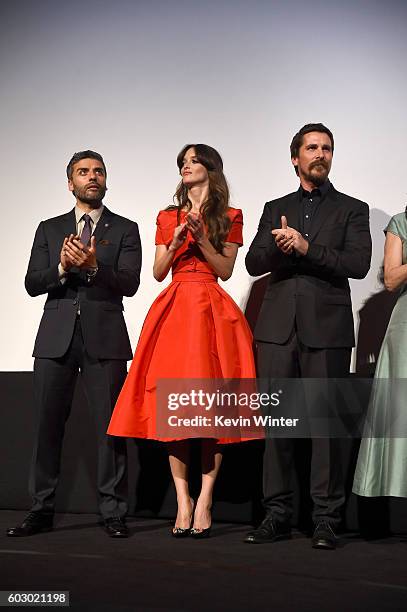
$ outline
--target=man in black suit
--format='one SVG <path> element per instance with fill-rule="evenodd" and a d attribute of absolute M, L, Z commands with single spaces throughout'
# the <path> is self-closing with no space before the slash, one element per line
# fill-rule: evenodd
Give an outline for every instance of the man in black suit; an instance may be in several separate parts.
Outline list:
<path fill-rule="evenodd" d="M 369 210 L 367 204 L 337 191 L 328 179 L 334 148 L 332 132 L 321 123 L 305 125 L 294 137 L 291 144 L 291 159 L 300 181 L 300 190 L 265 204 L 257 233 L 246 256 L 246 268 L 254 276 L 271 273 L 254 334 L 257 343 L 258 375 L 265 378 L 342 378 L 349 374 L 351 350 L 355 343 L 350 291 L 348 278 L 364 278 L 370 268 L 371 242 L 369 230 Z M 316 548 L 331 549 L 336 547 L 337 537 L 335 532 L 340 522 L 340 512 L 345 500 L 341 463 L 339 440 L 334 438 L 313 438 L 310 483 L 315 528 L 311 544 Z M 271 542 L 290 536 L 293 499 L 293 492 L 290 484 L 293 459 L 294 439 L 267 438 L 265 442 L 263 488 L 266 517 L 260 526 L 245 537 L 247 543 Z"/>
<path fill-rule="evenodd" d="M 126 440 L 107 436 L 106 431 L 114 405 L 126 375 L 126 361 L 133 357 L 123 314 L 122 296 L 133 296 L 139 287 L 141 262 L 141 247 L 137 224 L 111 212 L 102 203 L 106 190 L 106 167 L 100 154 L 88 150 L 74 154 L 67 167 L 68 187 L 76 198 L 76 206 L 69 213 L 41 222 L 35 236 L 25 282 L 26 290 L 32 297 L 48 293 L 34 349 L 34 392 L 38 423 L 30 476 L 30 492 L 33 498 L 32 510 L 21 524 L 8 530 L 8 536 L 25 536 L 52 529 L 65 423 L 69 415 L 77 375 L 80 370 L 86 396 L 95 415 L 98 443 L 98 486 L 100 511 L 106 532 L 112 537 L 127 537 L 128 531 L 125 521 L 127 502 L 122 490 L 126 474 Z"/>

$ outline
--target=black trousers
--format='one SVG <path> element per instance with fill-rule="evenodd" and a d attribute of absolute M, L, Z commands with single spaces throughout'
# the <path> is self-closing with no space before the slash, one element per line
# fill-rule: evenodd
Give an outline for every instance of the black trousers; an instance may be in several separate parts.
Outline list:
<path fill-rule="evenodd" d="M 328 377 L 343 378 L 349 375 L 351 348 L 329 349 L 313 349 L 305 346 L 299 341 L 295 329 L 285 345 L 257 342 L 257 353 L 258 376 L 262 378 L 289 378 L 293 377 L 314 378 L 324 378 Z M 340 512 L 345 500 L 345 496 L 341 460 L 341 441 L 337 438 L 313 438 L 312 449 L 310 484 L 310 492 L 313 503 L 312 517 L 315 524 L 325 519 L 333 526 L 337 526 L 341 519 Z M 263 471 L 263 503 L 268 515 L 272 515 L 278 521 L 290 521 L 293 510 L 293 490 L 291 486 L 295 439 L 275 438 L 266 438 Z"/>
<path fill-rule="evenodd" d="M 80 372 L 86 396 L 94 415 L 98 445 L 98 459 L 97 482 L 100 512 L 103 518 L 118 516 L 122 517 L 127 513 L 126 478 L 127 459 L 125 439 L 107 436 L 106 432 L 115 403 L 126 376 L 126 362 L 122 360 L 99 360 L 91 358 L 85 350 L 79 317 L 78 316 L 71 344 L 66 354 L 60 359 L 35 358 L 34 367 L 34 391 L 37 422 L 37 428 L 30 474 L 29 490 L 33 498 L 32 510 L 52 514 L 55 508 L 55 493 L 59 478 L 62 446 L 66 421 L 69 416 L 77 377 Z"/>

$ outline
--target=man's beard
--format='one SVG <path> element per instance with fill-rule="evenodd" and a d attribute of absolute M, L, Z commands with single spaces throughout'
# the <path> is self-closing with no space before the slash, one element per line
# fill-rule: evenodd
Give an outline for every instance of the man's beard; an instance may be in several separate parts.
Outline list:
<path fill-rule="evenodd" d="M 304 173 L 304 177 L 307 181 L 312 183 L 317 187 L 321 186 L 326 180 L 328 176 L 329 172 L 329 167 L 323 162 L 317 162 L 312 164 L 309 168 L 307 173 Z M 313 172 L 313 169 L 318 167 L 318 172 Z M 319 169 L 323 167 L 323 171 Z"/>
<path fill-rule="evenodd" d="M 98 190 L 96 191 L 88 191 L 88 188 L 81 188 L 73 190 L 73 195 L 82 202 L 87 204 L 93 208 L 99 208 L 104 197 L 106 192 L 106 187 L 101 186 L 97 184 Z"/>

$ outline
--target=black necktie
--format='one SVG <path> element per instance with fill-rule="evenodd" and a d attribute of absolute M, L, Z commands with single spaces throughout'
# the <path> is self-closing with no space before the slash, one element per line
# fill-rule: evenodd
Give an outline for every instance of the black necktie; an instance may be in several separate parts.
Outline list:
<path fill-rule="evenodd" d="M 84 214 L 82 218 L 82 220 L 83 218 L 85 223 L 82 232 L 81 237 L 81 241 L 84 246 L 88 246 L 89 245 L 92 232 L 91 222 L 91 218 L 88 214 Z"/>

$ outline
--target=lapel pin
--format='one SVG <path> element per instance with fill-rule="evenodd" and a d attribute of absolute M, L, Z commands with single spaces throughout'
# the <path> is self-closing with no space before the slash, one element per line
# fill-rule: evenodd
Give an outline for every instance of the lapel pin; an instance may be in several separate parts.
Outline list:
<path fill-rule="evenodd" d="M 106 222 L 104 226 L 105 228 L 109 227 L 109 224 L 107 223 Z"/>

